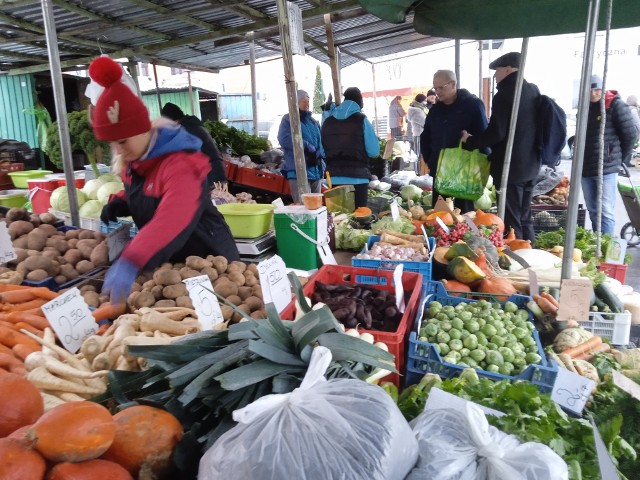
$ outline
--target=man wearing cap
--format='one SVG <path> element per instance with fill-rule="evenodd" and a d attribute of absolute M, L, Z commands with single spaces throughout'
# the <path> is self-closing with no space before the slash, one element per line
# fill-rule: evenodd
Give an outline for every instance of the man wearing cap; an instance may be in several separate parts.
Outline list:
<path fill-rule="evenodd" d="M 297 90 L 297 96 L 299 111 L 301 132 L 303 141 L 307 176 L 311 193 L 320 193 L 322 179 L 324 175 L 324 150 L 321 140 L 320 125 L 312 116 L 310 109 L 310 96 L 305 90 Z M 292 196 L 295 203 L 301 203 L 302 201 L 299 195 L 296 175 L 292 136 L 289 114 L 284 114 L 278 132 L 278 141 L 284 154 L 284 160 L 282 172 L 289 183 Z"/>
<path fill-rule="evenodd" d="M 207 177 L 209 187 L 212 188 L 216 182 L 222 182 L 226 184 L 227 180 L 221 154 L 215 141 L 204 127 L 200 119 L 193 115 L 185 115 L 180 107 L 168 101 L 163 107 L 161 111 L 162 116 L 180 124 L 183 127 L 191 134 L 197 137 L 202 141 L 201 152 L 208 156 L 210 161 L 211 169 Z"/>
<path fill-rule="evenodd" d="M 524 80 L 522 88 L 507 186 L 505 216 L 504 220 L 506 228 L 513 228 L 517 238 L 534 241 L 536 236 L 533 227 L 531 205 L 535 181 L 541 166 L 541 162 L 536 144 L 537 116 L 540 93 L 537 86 Z M 517 73 L 520 66 L 521 56 L 519 52 L 510 52 L 491 62 L 489 67 L 496 71 L 495 75 L 497 90 L 492 103 L 492 112 L 488 127 L 483 133 L 463 132 L 462 140 L 470 149 L 490 147 L 491 174 L 496 184 L 500 185 L 503 171 L 506 147 L 509 132 L 512 107 L 514 101 Z"/>
<path fill-rule="evenodd" d="M 360 90 L 356 87 L 350 87 L 344 91 L 344 101 L 338 106 L 332 109 L 322 125 L 322 140 L 326 153 L 327 170 L 331 176 L 333 185 L 353 185 L 355 192 L 355 208 L 366 207 L 368 195 L 368 184 L 370 180 L 369 159 L 378 157 L 380 152 L 379 142 L 372 125 L 361 110 L 363 106 L 363 99 Z"/>
<path fill-rule="evenodd" d="M 600 102 L 603 94 L 602 85 L 602 79 L 597 75 L 592 75 L 591 80 L 590 103 L 589 107 L 585 140 L 584 159 L 582 175 L 582 187 L 593 230 L 596 230 L 598 203 L 602 205 L 601 232 L 612 234 L 615 228 L 615 205 L 617 194 L 617 176 L 623 160 L 631 155 L 637 136 L 633 119 L 626 104 L 620 97 L 616 90 L 606 91 L 604 106 L 606 113 L 604 136 L 604 147 L 602 189 L 602 199 L 597 197 L 597 186 L 599 177 L 600 131 L 602 116 Z"/>

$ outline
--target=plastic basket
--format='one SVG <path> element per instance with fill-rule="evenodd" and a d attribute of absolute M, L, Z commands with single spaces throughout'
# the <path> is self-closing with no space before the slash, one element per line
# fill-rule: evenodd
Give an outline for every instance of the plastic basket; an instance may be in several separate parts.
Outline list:
<path fill-rule="evenodd" d="M 238 169 L 238 165 L 235 164 L 225 160 L 223 160 L 223 163 L 225 171 L 225 175 L 228 181 L 235 181 L 237 176 Z"/>
<path fill-rule="evenodd" d="M 103 230 L 101 230 L 101 223 L 100 218 L 79 217 L 80 224 L 79 226 L 80 228 L 99 232 Z M 49 212 L 53 214 L 58 218 L 62 219 L 67 226 L 73 226 L 71 217 L 70 213 L 63 212 L 50 209 Z"/>
<path fill-rule="evenodd" d="M 270 228 L 273 216 L 274 206 L 270 204 L 249 204 L 229 203 L 216 206 L 220 213 L 224 216 L 225 220 L 229 227 L 234 238 L 256 238 L 265 234 Z"/>
<path fill-rule="evenodd" d="M 11 190 L 0 190 L 0 206 L 12 208 L 19 208 L 23 207 L 28 200 L 29 190 L 13 189 Z"/>
<path fill-rule="evenodd" d="M 627 265 L 622 264 L 615 264 L 602 262 L 598 267 L 599 270 L 604 273 L 609 277 L 617 280 L 624 284 L 626 279 Z"/>
<path fill-rule="evenodd" d="M 285 180 L 283 176 L 251 168 L 238 167 L 235 182 L 243 185 L 274 192 L 280 193 L 284 191 L 284 184 Z"/>
<path fill-rule="evenodd" d="M 56 283 L 53 277 L 48 277 L 39 281 L 23 280 L 22 285 L 34 287 L 44 287 L 55 292 L 76 286 L 77 285 L 87 279 L 94 279 L 101 275 L 105 271 L 107 267 L 99 267 L 83 275 L 80 275 L 71 281 L 61 284 Z"/>
<path fill-rule="evenodd" d="M 631 325 L 631 313 L 627 311 L 623 313 L 615 313 L 593 312 L 589 312 L 589 320 L 585 321 L 578 321 L 579 325 L 586 330 L 609 341 L 615 345 L 620 345 L 625 346 L 629 344 Z"/>
<path fill-rule="evenodd" d="M 433 344 L 419 340 L 417 334 L 421 326 L 421 318 L 416 318 L 414 328 L 409 337 L 409 343 L 405 386 L 418 383 L 426 373 L 435 373 L 444 378 L 456 377 L 463 371 L 465 367 L 444 362 Z M 557 365 L 552 362 L 547 362 L 545 353 L 542 347 L 537 330 L 533 330 L 533 337 L 537 345 L 538 353 L 542 359 L 540 364 L 532 364 L 517 376 L 509 376 L 478 369 L 476 371 L 479 377 L 486 378 L 495 381 L 507 380 L 512 381 L 525 380 L 536 385 L 543 392 L 550 392 L 553 387 L 557 373 Z M 454 306 L 460 303 L 473 303 L 477 300 L 449 296 L 441 282 L 427 282 L 425 287 L 426 295 L 426 302 L 437 301 L 445 305 L 450 305 Z M 520 295 L 512 295 L 508 300 L 516 304 L 520 308 L 524 308 L 531 297 Z M 532 322 L 532 316 L 530 312 L 528 317 Z"/>
<path fill-rule="evenodd" d="M 390 260 L 359 259 L 354 256 L 352 259 L 352 266 L 356 267 L 378 269 L 391 270 L 395 269 L 397 265 L 402 264 L 405 271 L 420 273 L 423 277 L 423 282 L 426 282 L 432 278 L 432 265 L 431 258 L 425 262 Z M 381 236 L 370 236 L 367 242 L 367 249 L 372 248 L 373 244 L 380 241 Z M 431 253 L 435 248 L 435 239 L 429 236 L 429 249 Z M 366 253 L 366 249 L 364 249 L 359 253 Z"/>
<path fill-rule="evenodd" d="M 103 223 L 100 224 L 100 231 L 103 233 L 108 234 L 116 230 L 120 227 L 125 223 L 130 225 L 130 238 L 132 238 L 137 234 L 139 230 L 135 224 L 131 221 L 119 219 L 115 222 L 111 221 L 107 224 Z"/>
<path fill-rule="evenodd" d="M 25 171 L 12 171 L 8 173 L 8 174 L 16 188 L 28 188 L 28 180 L 35 178 L 42 178 L 49 174 L 51 174 L 54 172 L 47 170 L 27 170 Z"/>
<path fill-rule="evenodd" d="M 405 364 L 405 355 L 406 341 L 425 293 L 421 275 L 413 272 L 403 272 L 402 281 L 405 291 L 411 291 L 410 297 L 406 304 L 405 311 L 396 331 L 388 332 L 373 330 L 358 330 L 362 333 L 366 332 L 372 334 L 375 342 L 381 342 L 386 344 L 389 350 L 395 357 L 396 369 L 403 375 Z M 304 295 L 310 297 L 315 291 L 316 282 L 331 284 L 337 284 L 341 283 L 371 285 L 380 290 L 395 291 L 393 280 L 393 272 L 389 271 L 366 269 L 353 267 L 328 265 L 322 266 L 303 288 Z M 281 318 L 287 320 L 293 320 L 295 313 L 295 302 L 292 302 L 281 314 Z M 383 379 L 383 381 L 392 381 L 399 387 L 400 379 L 399 374 L 391 374 Z"/>

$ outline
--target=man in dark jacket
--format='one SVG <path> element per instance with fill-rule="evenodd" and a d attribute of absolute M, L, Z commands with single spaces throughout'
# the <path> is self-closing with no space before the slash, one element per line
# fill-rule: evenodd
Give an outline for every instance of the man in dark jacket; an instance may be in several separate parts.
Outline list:
<path fill-rule="evenodd" d="M 617 194 L 617 176 L 623 159 L 630 156 L 637 137 L 633 117 L 615 89 L 605 92 L 605 101 L 606 119 L 604 135 L 604 147 L 602 189 L 602 198 L 598 199 L 597 192 L 600 139 L 600 133 L 601 114 L 600 101 L 602 97 L 602 79 L 594 74 L 591 79 L 591 92 L 588 116 L 582 178 L 582 185 L 585 201 L 594 231 L 597 227 L 597 215 L 598 203 L 602 204 L 601 232 L 612 234 L 615 228 L 615 205 Z"/>
<path fill-rule="evenodd" d="M 522 88 L 507 186 L 505 216 L 504 221 L 506 229 L 513 228 L 517 237 L 534 242 L 535 238 L 532 219 L 531 205 L 534 184 L 540 168 L 541 162 L 536 144 L 537 111 L 540 100 L 540 91 L 535 85 L 523 80 Z M 510 125 L 510 120 L 515 91 L 517 75 L 521 57 L 519 52 L 509 52 L 490 63 L 489 68 L 496 70 L 495 77 L 498 91 L 493 98 L 492 112 L 488 127 L 481 135 L 465 131 L 462 138 L 468 148 L 472 149 L 490 147 L 491 174 L 495 184 L 500 186 L 503 170 L 506 147 Z"/>
<path fill-rule="evenodd" d="M 161 115 L 174 121 L 177 122 L 191 134 L 199 138 L 202 142 L 201 152 L 209 157 L 211 166 L 211 170 L 207 177 L 208 184 L 212 188 L 215 182 L 227 182 L 227 180 L 221 154 L 215 141 L 204 127 L 200 119 L 192 115 L 185 115 L 180 107 L 168 101 L 161 110 Z"/>
<path fill-rule="evenodd" d="M 425 121 L 424 129 L 420 137 L 420 147 L 423 158 L 429 169 L 430 175 L 435 178 L 440 151 L 445 148 L 453 148 L 459 146 L 461 133 L 465 130 L 477 134 L 485 130 L 487 126 L 487 119 L 484 106 L 480 99 L 466 90 L 457 88 L 457 81 L 455 73 L 449 70 L 440 70 L 435 73 L 433 80 L 434 90 L 438 97 L 438 102 L 431 107 Z M 473 210 L 473 201 L 456 199 L 454 204 L 464 213 Z M 434 191 L 433 198 L 434 205 L 437 199 L 437 192 Z M 482 153 L 489 153 L 485 148 Z"/>

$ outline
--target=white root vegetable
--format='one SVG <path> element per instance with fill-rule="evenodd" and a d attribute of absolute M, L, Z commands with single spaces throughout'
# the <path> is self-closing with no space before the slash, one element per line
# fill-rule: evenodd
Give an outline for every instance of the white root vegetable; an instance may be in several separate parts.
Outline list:
<path fill-rule="evenodd" d="M 43 399 L 44 403 L 44 411 L 46 412 L 59 405 L 64 403 L 66 401 L 57 396 L 46 393 L 41 391 L 40 393 Z"/>
<path fill-rule="evenodd" d="M 95 372 L 89 372 L 75 368 L 57 359 L 47 355 L 42 352 L 33 352 L 26 357 L 25 362 L 25 366 L 29 372 L 39 367 L 43 367 L 53 374 L 68 377 L 83 379 L 87 378 L 88 379 L 104 376 L 109 372 L 106 370 Z"/>
<path fill-rule="evenodd" d="M 136 362 L 140 370 L 143 371 L 147 369 L 147 361 L 145 358 L 141 357 L 136 357 Z"/>
<path fill-rule="evenodd" d="M 368 343 L 373 344 L 375 339 L 374 338 L 372 334 L 365 332 L 359 335 L 359 337 L 360 339 L 365 341 Z"/>
<path fill-rule="evenodd" d="M 360 335 L 356 329 L 349 329 L 345 331 L 345 334 L 350 336 L 352 337 L 359 338 L 360 336 Z"/>
<path fill-rule="evenodd" d="M 158 338 L 171 338 L 171 336 L 165 333 L 158 330 L 155 330 L 153 333 L 153 337 Z"/>
<path fill-rule="evenodd" d="M 102 352 L 93 359 L 92 365 L 92 369 L 96 371 L 103 370 L 107 370 L 111 369 L 113 365 L 110 361 L 108 352 Z"/>
<path fill-rule="evenodd" d="M 114 330 L 114 334 L 122 325 L 127 324 L 134 328 L 135 330 L 139 330 L 140 315 L 135 314 L 124 314 L 119 317 L 115 320 L 113 324 Z"/>
<path fill-rule="evenodd" d="M 180 321 L 187 317 L 197 317 L 195 310 L 184 307 L 158 307 L 151 309 L 147 308 L 143 308 L 139 311 L 143 314 L 148 310 L 153 310 L 157 312 L 165 314 L 168 317 L 173 320 Z"/>
<path fill-rule="evenodd" d="M 166 345 L 172 343 L 177 337 L 157 337 L 141 336 L 135 335 L 123 339 L 122 344 L 125 348 L 124 353 L 128 356 L 128 352 L 126 347 L 134 345 L 140 345 L 144 346 L 155 345 Z"/>
<path fill-rule="evenodd" d="M 183 335 L 199 331 L 199 323 L 194 323 L 190 321 L 179 321 L 173 320 L 165 315 L 152 309 L 140 309 L 143 314 L 140 321 L 140 331 L 150 331 L 152 332 L 158 330 L 173 336 L 178 335 Z"/>
<path fill-rule="evenodd" d="M 81 401 L 85 401 L 86 399 L 74 393 L 68 392 L 60 392 L 58 396 L 58 397 L 66 402 Z"/>
<path fill-rule="evenodd" d="M 59 359 L 64 361 L 71 366 L 81 370 L 86 370 L 85 365 L 77 358 L 72 354 L 66 350 L 58 346 L 54 343 L 49 342 L 26 330 L 22 329 L 20 331 L 31 338 L 32 338 L 42 345 L 47 347 L 54 352 L 55 352 Z"/>
<path fill-rule="evenodd" d="M 52 329 L 47 326 L 44 330 L 43 339 L 47 342 L 51 344 L 55 344 L 56 340 L 55 335 Z M 42 346 L 42 352 L 47 355 L 52 357 L 59 358 L 55 351 L 46 346 Z"/>
<path fill-rule="evenodd" d="M 92 335 L 85 340 L 82 345 L 80 351 L 89 362 L 92 362 L 96 356 L 105 351 L 112 340 L 113 336 Z"/>
<path fill-rule="evenodd" d="M 106 392 L 106 385 L 104 389 L 98 389 L 57 377 L 49 372 L 45 367 L 37 367 L 28 373 L 27 378 L 30 381 L 38 388 L 47 390 L 64 391 L 80 394 L 97 395 Z"/>
<path fill-rule="evenodd" d="M 121 356 L 115 366 L 115 369 L 118 370 L 130 371 L 134 370 L 131 363 L 129 362 L 125 356 Z"/>

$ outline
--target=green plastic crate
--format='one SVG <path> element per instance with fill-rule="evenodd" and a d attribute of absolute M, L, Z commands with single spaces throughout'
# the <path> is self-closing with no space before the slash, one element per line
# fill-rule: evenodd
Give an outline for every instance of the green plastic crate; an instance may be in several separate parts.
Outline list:
<path fill-rule="evenodd" d="M 219 205 L 216 207 L 224 217 L 229 227 L 234 238 L 256 238 L 265 234 L 270 228 L 275 207 L 269 204 L 248 204 L 231 203 Z"/>

